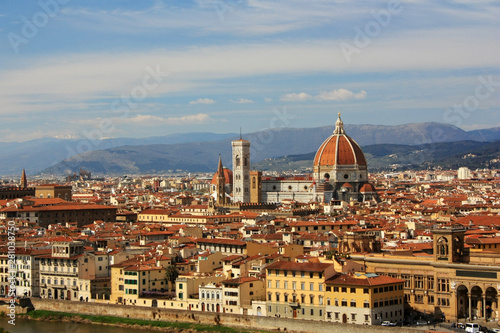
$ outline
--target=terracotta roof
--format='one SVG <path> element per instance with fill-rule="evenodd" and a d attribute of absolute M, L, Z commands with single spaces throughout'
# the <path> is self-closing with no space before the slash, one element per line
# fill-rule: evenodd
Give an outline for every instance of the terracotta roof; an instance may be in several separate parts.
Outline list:
<path fill-rule="evenodd" d="M 366 183 L 360 188 L 360 192 L 374 192 L 376 191 L 374 187 L 371 183 Z"/>
<path fill-rule="evenodd" d="M 353 275 L 345 274 L 337 274 L 325 281 L 326 284 L 333 285 L 347 285 L 368 286 L 387 285 L 385 284 L 403 283 L 405 280 L 393 278 L 388 276 L 379 276 L 367 277 L 369 276 L 361 277 L 357 277 Z"/>
<path fill-rule="evenodd" d="M 235 245 L 241 246 L 246 245 L 246 242 L 238 240 L 228 239 L 218 238 L 214 238 L 212 239 L 199 239 L 195 241 L 198 243 L 216 244 Z"/>
<path fill-rule="evenodd" d="M 333 134 L 323 142 L 323 143 L 319 148 L 316 154 L 313 165 L 317 166 L 352 165 L 367 165 L 365 157 L 359 145 L 350 137 L 344 134 Z"/>
<path fill-rule="evenodd" d="M 254 277 L 237 277 L 239 278 L 230 279 L 222 281 L 220 282 L 223 284 L 240 284 L 248 282 L 256 281 L 260 280 L 258 278 Z"/>
<path fill-rule="evenodd" d="M 266 269 L 273 269 L 293 271 L 317 272 L 322 272 L 333 264 L 319 263 L 312 263 L 308 262 L 304 263 L 291 262 L 279 261 L 274 263 L 273 263 L 266 267 Z"/>
<path fill-rule="evenodd" d="M 226 184 L 233 184 L 233 173 L 230 169 L 226 168 L 223 168 L 224 178 L 225 185 Z M 216 171 L 212 178 L 211 183 L 212 185 L 216 185 L 217 183 L 217 178 L 218 174 Z"/>

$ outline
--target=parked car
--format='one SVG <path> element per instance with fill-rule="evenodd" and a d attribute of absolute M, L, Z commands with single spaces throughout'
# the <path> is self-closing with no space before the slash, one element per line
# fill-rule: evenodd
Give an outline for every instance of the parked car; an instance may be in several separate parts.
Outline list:
<path fill-rule="evenodd" d="M 389 321 L 383 321 L 381 324 L 381 326 L 396 326 L 397 324 L 393 322 Z"/>
<path fill-rule="evenodd" d="M 465 328 L 466 332 L 469 333 L 478 333 L 480 329 L 480 328 L 479 324 L 475 323 L 466 323 Z"/>

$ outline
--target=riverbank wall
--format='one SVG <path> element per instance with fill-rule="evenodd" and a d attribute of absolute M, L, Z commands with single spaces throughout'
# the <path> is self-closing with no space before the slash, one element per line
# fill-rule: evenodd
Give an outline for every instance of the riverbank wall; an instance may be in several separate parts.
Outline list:
<path fill-rule="evenodd" d="M 131 306 L 86 302 L 65 301 L 45 299 L 30 299 L 35 310 L 44 310 L 93 315 L 109 316 L 157 321 L 180 322 L 213 325 L 220 325 L 238 328 L 289 331 L 296 332 L 327 333 L 336 332 L 350 333 L 365 332 L 387 332 L 387 329 L 395 333 L 409 332 L 411 328 L 388 327 L 362 325 L 344 324 L 316 321 L 300 320 L 271 317 L 240 315 L 222 313 L 164 309 L 147 307 Z"/>

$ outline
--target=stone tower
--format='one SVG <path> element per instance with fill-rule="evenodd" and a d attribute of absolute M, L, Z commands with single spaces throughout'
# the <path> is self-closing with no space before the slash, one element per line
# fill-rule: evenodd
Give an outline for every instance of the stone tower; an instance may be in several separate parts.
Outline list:
<path fill-rule="evenodd" d="M 453 226 L 439 229 L 432 229 L 433 237 L 433 245 L 434 259 L 437 261 L 442 261 L 450 263 L 459 262 L 464 262 L 464 237 L 466 229 L 460 226 Z"/>
<path fill-rule="evenodd" d="M 253 203 L 261 203 L 262 201 L 262 172 L 260 171 L 250 171 L 250 202 Z"/>
<path fill-rule="evenodd" d="M 232 142 L 233 175 L 233 202 L 241 202 L 246 203 L 250 202 L 250 142 L 241 138 Z"/>
<path fill-rule="evenodd" d="M 20 188 L 23 189 L 27 189 L 27 179 L 25 171 L 25 169 L 23 169 L 22 174 L 20 181 Z"/>
<path fill-rule="evenodd" d="M 223 205 L 227 203 L 225 188 L 225 182 L 224 171 L 221 159 L 221 156 L 219 156 L 219 162 L 218 166 L 217 175 L 216 188 L 217 202 L 219 205 Z"/>

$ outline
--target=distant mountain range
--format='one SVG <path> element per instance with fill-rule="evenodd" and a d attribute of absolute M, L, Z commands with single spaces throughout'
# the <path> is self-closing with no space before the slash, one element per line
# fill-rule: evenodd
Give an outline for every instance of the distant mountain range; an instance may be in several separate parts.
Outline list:
<path fill-rule="evenodd" d="M 461 167 L 467 167 L 473 170 L 487 167 L 500 168 L 500 141 L 488 142 L 466 141 L 457 141 L 455 142 L 447 142 L 427 144 L 414 146 L 406 145 L 386 144 L 370 145 L 362 147 L 369 167 L 369 171 L 394 170 L 404 170 L 408 169 L 417 170 L 439 167 L 443 169 L 457 169 Z M 294 170 L 300 172 L 311 172 L 314 158 L 316 151 L 305 154 L 300 154 L 268 159 L 253 164 L 254 168 L 264 171 L 276 171 L 280 172 Z"/>
<path fill-rule="evenodd" d="M 239 137 L 235 134 L 188 133 L 161 137 L 138 139 L 127 138 L 102 140 L 95 150 L 67 158 L 56 164 L 57 158 L 63 159 L 71 149 L 75 150 L 81 142 L 77 140 L 62 140 L 56 141 L 46 140 L 42 145 L 38 140 L 19 144 L 18 149 L 11 149 L 8 153 L 11 163 L 1 161 L 2 174 L 18 172 L 24 167 L 31 173 L 41 171 L 52 174 L 66 174 L 77 171 L 81 168 L 100 174 L 146 174 L 161 173 L 181 170 L 191 172 L 208 172 L 215 171 L 219 154 L 221 154 L 224 165 L 231 168 L 231 141 Z M 387 168 L 394 164 L 407 165 L 428 165 L 446 157 L 456 159 L 452 154 L 473 153 L 479 149 L 490 149 L 493 157 L 499 143 L 490 141 L 500 140 L 500 128 L 466 131 L 452 125 L 436 123 L 422 123 L 393 126 L 369 125 L 345 125 L 346 133 L 357 141 L 363 148 L 370 164 L 369 169 Z M 313 154 L 320 145 L 333 132 L 333 125 L 314 128 L 285 128 L 271 129 L 243 135 L 251 142 L 251 160 L 256 169 L 266 169 L 264 164 L 274 158 L 292 155 Z M 438 143 L 456 142 L 449 147 Z M 4 151 L 0 149 L 0 154 L 5 155 Z"/>
<path fill-rule="evenodd" d="M 19 175 L 24 167 L 29 175 L 36 174 L 49 167 L 55 165 L 61 161 L 74 155 L 79 152 L 91 150 L 100 150 L 129 145 L 172 144 L 191 142 L 215 141 L 237 136 L 236 133 L 217 134 L 213 133 L 195 132 L 197 133 L 188 133 L 172 134 L 159 137 L 137 138 L 119 138 L 96 140 L 93 138 L 76 140 L 72 139 L 47 138 L 32 140 L 24 142 L 8 142 L 0 143 L 0 175 Z"/>

